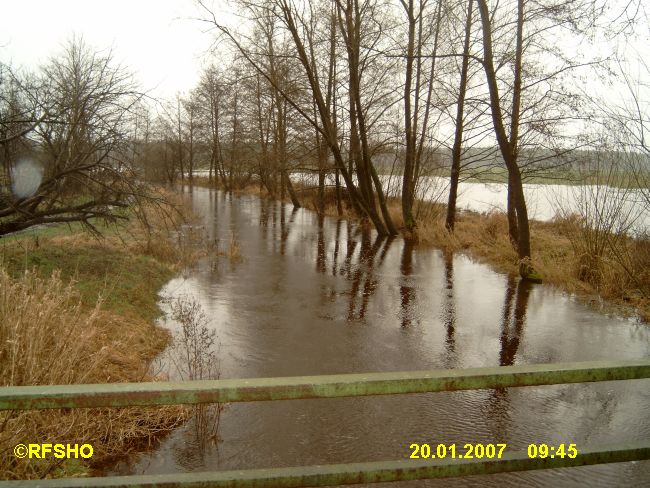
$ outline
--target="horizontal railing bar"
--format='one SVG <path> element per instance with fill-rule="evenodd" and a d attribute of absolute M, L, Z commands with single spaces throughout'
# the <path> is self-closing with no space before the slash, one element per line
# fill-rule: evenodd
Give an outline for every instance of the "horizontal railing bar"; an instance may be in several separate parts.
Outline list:
<path fill-rule="evenodd" d="M 458 369 L 445 369 L 409 372 L 394 372 L 246 379 L 201 380 L 194 381 L 27 386 L 0 387 L 0 410 L 18 410 L 66 408 L 113 407 L 144 405 L 190 404 L 342 397 L 450 391 L 543 385 L 650 378 L 650 359 L 627 361 L 607 361 Z"/>
<path fill-rule="evenodd" d="M 405 460 L 297 467 L 169 474 L 39 480 L 0 482 L 0 488 L 22 488 L 26 487 L 57 488 L 114 488 L 118 487 L 175 488 L 254 488 L 324 486 L 428 479 L 493 474 L 509 472 L 570 467 L 644 460 L 650 459 L 650 441 L 611 446 L 600 446 L 589 449 L 581 449 L 576 458 L 529 458 L 525 452 L 504 453 L 501 459 L 488 460 L 466 459 L 445 459 Z"/>

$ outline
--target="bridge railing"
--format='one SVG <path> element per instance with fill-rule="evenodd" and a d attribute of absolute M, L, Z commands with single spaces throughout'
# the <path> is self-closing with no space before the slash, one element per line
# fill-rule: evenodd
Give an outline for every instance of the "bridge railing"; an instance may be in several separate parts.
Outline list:
<path fill-rule="evenodd" d="M 165 382 L 24 386 L 0 387 L 0 410 L 34 410 L 64 408 L 120 407 L 151 405 L 192 404 L 286 400 L 418 393 L 642 379 L 650 378 L 650 360 L 608 361 L 441 370 L 246 379 L 232 379 Z M 24 486 L 62 487 L 221 487 L 240 488 L 325 486 L 452 477 L 644 460 L 650 459 L 650 439 L 645 441 L 603 446 L 581 446 L 573 457 L 565 456 L 529 457 L 528 452 L 507 452 L 497 459 L 451 459 L 447 458 L 407 459 L 374 462 L 210 472 L 40 480 L 0 481 L 0 488 Z"/>

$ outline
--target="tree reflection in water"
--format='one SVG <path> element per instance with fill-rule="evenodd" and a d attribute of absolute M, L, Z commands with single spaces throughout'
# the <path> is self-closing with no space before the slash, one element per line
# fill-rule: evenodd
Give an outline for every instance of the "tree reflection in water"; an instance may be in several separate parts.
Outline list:
<path fill-rule="evenodd" d="M 527 306 L 532 285 L 529 281 L 519 280 L 515 286 L 516 278 L 509 274 L 507 281 L 507 285 L 502 316 L 502 324 L 500 341 L 501 345 L 499 360 L 499 365 L 504 366 L 513 365 L 516 359 L 525 322 Z M 514 299 L 514 312 L 513 309 L 513 297 Z"/>
<path fill-rule="evenodd" d="M 325 253 L 324 230 L 324 215 L 317 215 L 317 242 L 316 265 L 316 271 L 320 273 L 326 273 L 326 258 Z"/>
<path fill-rule="evenodd" d="M 287 225 L 293 223 L 298 210 L 297 208 L 293 207 L 289 219 L 288 224 L 286 220 L 286 209 L 284 204 L 280 204 L 280 253 L 283 257 L 286 253 L 286 248 L 288 239 L 292 225 Z"/>
<path fill-rule="evenodd" d="M 372 239 L 373 232 L 369 225 L 356 225 L 346 220 L 346 245 L 345 256 L 339 267 L 339 262 L 342 246 L 342 226 L 344 221 L 337 220 L 333 242 L 334 246 L 332 258 L 331 271 L 332 276 L 342 275 L 351 283 L 349 291 L 345 293 L 349 298 L 347 321 L 353 321 L 364 320 L 370 300 L 377 288 L 378 282 L 375 276 L 375 270 L 382 265 L 390 245 L 394 239 L 377 235 Z M 324 216 L 317 216 L 317 237 L 315 266 L 318 273 L 324 274 L 328 272 L 326 243 L 325 245 Z M 356 260 L 355 254 L 358 247 L 359 252 Z"/>
<path fill-rule="evenodd" d="M 415 288 L 412 284 L 410 277 L 413 272 L 413 265 L 414 243 L 412 240 L 405 240 L 403 246 L 400 266 L 401 276 L 400 294 L 401 302 L 401 309 L 400 313 L 401 319 L 401 328 L 407 328 L 411 326 L 413 313 L 412 312 L 413 301 L 415 300 L 416 294 Z"/>
<path fill-rule="evenodd" d="M 369 300 L 376 289 L 378 283 L 374 275 L 375 267 L 374 261 L 377 254 L 381 247 L 382 243 L 385 239 L 378 235 L 371 245 L 371 229 L 366 225 L 362 225 L 360 229 L 361 231 L 361 241 L 358 262 L 355 269 L 348 274 L 348 277 L 351 281 L 350 298 L 348 310 L 348 321 L 363 320 L 367 311 Z M 357 301 L 360 297 L 361 302 L 357 308 Z"/>
<path fill-rule="evenodd" d="M 499 361 L 499 366 L 509 366 L 515 364 L 524 329 L 527 308 L 532 284 L 524 280 L 519 280 L 513 275 L 508 275 L 506 279 L 506 287 L 501 318 L 501 327 Z M 506 443 L 506 434 L 511 431 L 510 427 L 508 388 L 495 388 L 492 392 L 486 408 L 486 413 L 493 421 L 492 425 L 495 438 L 501 439 Z"/>
<path fill-rule="evenodd" d="M 444 252 L 443 259 L 445 270 L 444 279 L 445 277 L 444 295 L 442 301 L 442 319 L 446 329 L 445 346 L 446 351 L 445 358 L 445 367 L 450 368 L 455 368 L 455 359 L 456 341 L 455 336 L 456 314 L 456 309 L 454 293 L 454 273 L 453 264 L 454 254 L 450 252 Z"/>
<path fill-rule="evenodd" d="M 334 246 L 334 250 L 332 264 L 332 276 L 337 276 L 337 268 L 338 260 L 340 245 L 340 240 L 342 220 L 338 218 L 336 225 Z"/>

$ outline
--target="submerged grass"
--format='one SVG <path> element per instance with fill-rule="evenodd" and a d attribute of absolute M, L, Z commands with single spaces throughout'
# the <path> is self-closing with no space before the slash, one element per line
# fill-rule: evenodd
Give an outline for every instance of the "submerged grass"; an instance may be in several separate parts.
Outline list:
<path fill-rule="evenodd" d="M 169 333 L 151 322 L 160 312 L 157 303 L 159 290 L 177 271 L 200 255 L 199 238 L 190 228 L 183 228 L 192 214 L 177 197 L 169 194 L 164 197 L 173 203 L 150 204 L 125 226 L 104 229 L 105 237 L 98 238 L 73 227 L 45 228 L 0 242 L 0 373 L 2 386 L 19 385 L 131 382 L 155 380 L 149 369 L 151 361 L 170 341 Z M 88 474 L 90 468 L 153 442 L 157 435 L 166 432 L 187 418 L 188 410 L 180 406 L 147 408 L 59 410 L 0 413 L 0 451 L 6 454 L 0 458 L 0 479 L 30 479 Z M 95 451 L 91 460 L 17 459 L 10 453 L 17 443 L 90 443 Z M 176 239 L 169 239 L 171 230 L 178 230 Z"/>

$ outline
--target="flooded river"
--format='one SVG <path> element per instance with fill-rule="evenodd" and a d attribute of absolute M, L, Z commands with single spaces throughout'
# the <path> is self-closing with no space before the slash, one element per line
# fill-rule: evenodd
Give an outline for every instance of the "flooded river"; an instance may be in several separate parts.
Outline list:
<path fill-rule="evenodd" d="M 210 329 L 216 331 L 221 378 L 242 378 L 415 370 L 614 359 L 634 359 L 650 357 L 650 328 L 633 320 L 606 316 L 547 286 L 524 284 L 458 254 L 448 256 L 434 249 L 415 249 L 400 240 L 380 240 L 373 232 L 334 218 L 320 219 L 312 212 L 250 196 L 237 197 L 198 187 L 192 191 L 193 204 L 204 216 L 209 238 L 225 244 L 235 235 L 244 259 L 238 263 L 209 258 L 165 287 L 165 295 L 196 297 L 208 316 Z M 411 443 L 506 443 L 508 450 L 525 450 L 529 443 L 598 445 L 650 438 L 650 380 L 394 396 L 229 404 L 221 414 L 218 442 L 204 438 L 192 421 L 162 440 L 157 447 L 107 469 L 102 474 L 149 474 L 408 459 Z M 650 461 L 610 465 L 397 484 L 393 486 L 524 486 L 574 487 L 649 486 Z M 164 325 L 173 329 L 179 326 L 169 319 Z"/>

